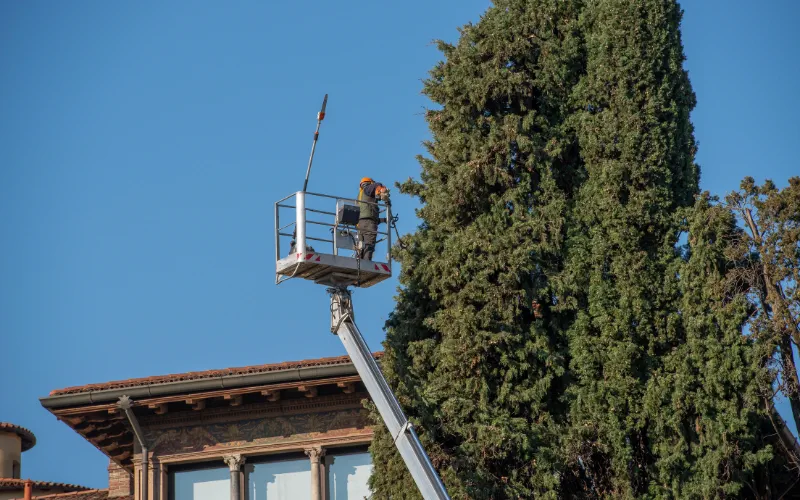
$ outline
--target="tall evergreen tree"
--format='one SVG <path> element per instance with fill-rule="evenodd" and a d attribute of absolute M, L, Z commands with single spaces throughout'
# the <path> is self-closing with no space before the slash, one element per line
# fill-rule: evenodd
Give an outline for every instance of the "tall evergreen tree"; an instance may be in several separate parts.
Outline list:
<path fill-rule="evenodd" d="M 773 456 L 764 439 L 760 423 L 767 423 L 769 410 L 764 405 L 764 389 L 770 386 L 769 373 L 760 361 L 753 337 L 743 336 L 743 328 L 753 309 L 743 287 L 728 287 L 728 280 L 736 270 L 736 264 L 731 258 L 731 245 L 743 235 L 732 212 L 704 193 L 687 216 L 688 245 L 686 258 L 675 263 L 673 275 L 678 275 L 681 297 L 678 302 L 681 320 L 676 329 L 680 340 L 661 358 L 659 371 L 651 377 L 646 392 L 644 413 L 647 424 L 646 433 L 655 465 L 650 472 L 649 494 L 664 498 L 714 498 L 744 496 L 758 497 L 765 492 L 764 475 Z"/>
<path fill-rule="evenodd" d="M 401 191 L 417 195 L 424 205 L 419 211 L 423 226 L 405 242 L 407 249 L 401 253 L 403 289 L 388 324 L 384 369 L 404 406 L 419 424 L 423 440 L 454 498 L 529 498 L 556 489 L 558 480 L 558 439 L 563 418 L 564 339 L 559 316 L 549 310 L 554 298 L 548 277 L 561 269 L 568 201 L 581 178 L 574 131 L 569 123 L 569 96 L 583 66 L 576 1 L 550 0 L 498 0 L 476 24 L 463 27 L 458 45 L 438 44 L 447 59 L 432 70 L 423 92 L 442 108 L 426 113 L 433 139 L 428 145 L 429 158 L 421 158 L 422 182 L 406 182 Z M 380 431 L 373 447 L 376 470 L 371 482 L 378 498 L 413 498 L 415 494 L 389 438 Z"/>
<path fill-rule="evenodd" d="M 454 499 L 704 497 L 741 494 L 748 481 L 753 485 L 771 455 L 760 431 L 765 412 L 753 409 L 754 396 L 765 382 L 748 343 L 740 338 L 748 301 L 720 292 L 712 285 L 727 272 L 720 235 L 736 231 L 721 214 L 709 228 L 696 221 L 712 212 L 707 198 L 695 205 L 699 175 L 689 114 L 696 102 L 683 63 L 680 28 L 681 11 L 674 0 L 496 0 L 477 24 L 463 27 L 458 44 L 438 44 L 446 59 L 432 70 L 423 91 L 438 106 L 426 113 L 433 140 L 426 144 L 429 156 L 420 158 L 422 180 L 403 183 L 400 189 L 421 199 L 420 228 L 404 240 L 400 294 L 388 323 L 382 367 Z M 377 498 L 418 498 L 415 487 L 382 424 L 372 445 L 375 468 L 370 482 Z M 695 246 L 685 256 L 677 249 L 678 238 L 687 225 L 697 233 Z"/>
<path fill-rule="evenodd" d="M 771 180 L 767 180 L 761 185 L 756 184 L 753 178 L 747 177 L 741 182 L 740 190 L 726 196 L 726 205 L 736 216 L 740 226 L 745 229 L 731 239 L 729 259 L 737 265 L 726 277 L 727 288 L 745 291 L 753 307 L 748 322 L 749 336 L 754 339 L 758 348 L 758 361 L 770 370 L 771 380 L 776 391 L 788 400 L 795 426 L 800 426 L 800 378 L 794 352 L 800 345 L 800 239 L 800 177 L 792 177 L 785 188 L 779 190 Z M 778 492 L 800 481 L 800 446 L 788 430 L 781 416 L 772 409 L 774 394 L 772 390 L 765 390 L 762 399 L 768 410 L 766 432 L 774 437 L 773 444 L 785 466 L 773 462 L 769 475 L 760 482 L 767 491 Z"/>
<path fill-rule="evenodd" d="M 740 191 L 732 193 L 726 197 L 727 204 L 734 211 L 745 230 L 738 239 L 738 258 L 742 264 L 731 278 L 735 283 L 747 287 L 756 306 L 750 325 L 753 332 L 765 347 L 764 357 L 771 357 L 777 353 L 777 381 L 784 396 L 789 400 L 795 425 L 800 429 L 800 377 L 792 350 L 800 348 L 800 246 L 800 177 L 789 178 L 789 186 L 779 190 L 772 181 L 768 180 L 760 187 L 750 176 L 742 181 Z"/>
<path fill-rule="evenodd" d="M 679 31 L 681 12 L 676 2 L 669 0 L 601 0 L 588 2 L 580 20 L 587 51 L 586 74 L 575 91 L 580 155 L 588 175 L 576 198 L 568 245 L 568 265 L 564 274 L 565 306 L 576 310 L 576 318 L 568 332 L 573 380 L 570 390 L 568 453 L 581 459 L 574 472 L 583 484 L 602 495 L 632 497 L 648 490 L 648 473 L 653 459 L 647 435 L 643 403 L 648 381 L 677 339 L 678 317 L 675 304 L 678 298 L 677 280 L 667 272 L 676 257 L 675 247 L 680 230 L 679 208 L 690 206 L 698 189 L 698 170 L 693 160 L 694 143 L 689 114 L 696 101 L 683 65 L 684 58 Z"/>

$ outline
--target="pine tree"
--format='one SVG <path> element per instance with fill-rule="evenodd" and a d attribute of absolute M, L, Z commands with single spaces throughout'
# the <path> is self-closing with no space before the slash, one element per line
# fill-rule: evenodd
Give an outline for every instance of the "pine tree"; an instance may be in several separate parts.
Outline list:
<path fill-rule="evenodd" d="M 742 180 L 740 191 L 732 193 L 725 199 L 746 229 L 737 240 L 742 264 L 732 278 L 736 282 L 746 286 L 751 293 L 756 306 L 750 325 L 754 333 L 765 346 L 765 356 L 772 357 L 776 352 L 778 359 L 777 368 L 779 388 L 789 401 L 795 425 L 800 429 L 800 378 L 791 347 L 800 348 L 800 249 L 800 177 L 792 177 L 785 189 L 778 189 L 770 179 L 761 186 L 757 185 L 752 177 Z"/>
<path fill-rule="evenodd" d="M 759 186 L 750 176 L 742 181 L 739 191 L 729 194 L 726 198 L 726 205 L 736 216 L 740 226 L 744 228 L 730 243 L 729 259 L 736 264 L 725 280 L 728 288 L 740 290 L 751 300 L 752 312 L 748 319 L 749 336 L 755 340 L 759 364 L 766 366 L 770 371 L 770 386 L 788 400 L 795 426 L 800 425 L 800 380 L 794 351 L 800 346 L 800 240 L 800 177 L 792 177 L 785 188 L 779 190 L 770 179 Z M 783 491 L 800 481 L 800 447 L 783 420 L 773 408 L 774 391 L 770 390 L 763 395 L 763 402 L 767 409 L 764 433 L 775 437 L 771 441 L 777 454 L 766 477 L 760 482 L 763 488 L 777 492 Z"/>
<path fill-rule="evenodd" d="M 463 27 L 458 45 L 438 44 L 447 59 L 434 68 L 423 92 L 440 107 L 426 113 L 433 139 L 427 146 L 429 157 L 421 158 L 422 182 L 405 182 L 401 191 L 418 196 L 423 205 L 418 214 L 424 223 L 405 243 L 407 249 L 401 253 L 403 287 L 387 328 L 386 355 L 381 363 L 402 404 L 419 426 L 421 438 L 454 498 L 528 498 L 556 490 L 558 481 L 558 441 L 563 419 L 564 336 L 559 316 L 547 306 L 554 301 L 548 277 L 560 270 L 568 202 L 580 178 L 575 136 L 569 122 L 569 95 L 582 67 L 582 53 L 577 31 L 577 2 L 553 0 L 502 0 L 486 12 L 479 23 Z M 378 498 L 416 498 L 415 489 L 381 426 L 372 448 L 376 467 L 371 482 Z"/>

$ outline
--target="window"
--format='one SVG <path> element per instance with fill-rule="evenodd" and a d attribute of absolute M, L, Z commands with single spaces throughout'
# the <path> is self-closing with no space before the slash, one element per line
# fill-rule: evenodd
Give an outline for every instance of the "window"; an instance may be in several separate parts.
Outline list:
<path fill-rule="evenodd" d="M 21 477 L 21 466 L 19 461 L 14 460 L 13 462 L 12 460 L 12 479 L 20 479 Z"/>
<path fill-rule="evenodd" d="M 372 469 L 371 455 L 367 452 L 341 453 L 333 453 L 329 450 L 326 459 L 328 486 L 328 500 L 360 500 L 371 497 L 371 493 L 368 486 L 368 482 Z"/>
<path fill-rule="evenodd" d="M 217 500 L 230 498 L 230 472 L 228 467 L 224 465 L 220 466 L 215 465 L 211 467 L 195 468 L 171 471 L 169 473 L 169 500 Z"/>
<path fill-rule="evenodd" d="M 244 483 L 247 488 L 247 493 L 244 497 L 248 500 L 293 500 L 311 498 L 311 465 L 309 459 L 304 456 L 295 458 L 289 458 L 282 460 L 272 460 L 268 462 L 257 462 L 253 459 L 249 459 L 244 465 L 245 476 Z"/>
<path fill-rule="evenodd" d="M 241 487 L 244 500 L 301 500 L 311 498 L 312 481 L 311 462 L 303 453 L 278 456 L 248 457 L 242 468 L 243 473 Z M 328 483 L 319 486 L 327 488 L 327 500 L 362 500 L 371 496 L 368 483 L 372 468 L 371 457 L 365 448 L 350 448 L 343 450 L 327 450 L 324 460 L 324 470 L 319 470 Z M 168 474 L 169 500 L 228 500 L 230 496 L 230 469 L 220 461 L 201 465 L 170 466 Z"/>

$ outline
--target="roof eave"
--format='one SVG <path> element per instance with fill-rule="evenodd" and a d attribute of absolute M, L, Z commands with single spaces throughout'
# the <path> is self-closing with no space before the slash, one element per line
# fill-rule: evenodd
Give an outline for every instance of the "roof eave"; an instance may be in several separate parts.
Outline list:
<path fill-rule="evenodd" d="M 133 399 L 172 395 L 177 394 L 188 394 L 201 391 L 295 381 L 303 381 L 358 374 L 352 362 L 333 365 L 300 367 L 261 373 L 226 375 L 202 379 L 172 382 L 166 382 L 119 388 L 50 396 L 40 398 L 41 405 L 50 410 L 55 409 L 103 403 L 108 403 L 118 400 L 120 396 L 125 395 Z"/>

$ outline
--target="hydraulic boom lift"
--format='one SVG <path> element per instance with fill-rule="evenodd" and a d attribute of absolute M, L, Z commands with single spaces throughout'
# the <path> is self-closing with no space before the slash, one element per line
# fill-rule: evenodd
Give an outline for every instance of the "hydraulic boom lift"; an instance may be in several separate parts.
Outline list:
<path fill-rule="evenodd" d="M 357 220 L 350 215 L 358 212 L 358 204 L 367 202 L 321 194 L 306 192 L 321 122 L 325 118 L 326 94 L 318 119 L 303 190 L 279 200 L 275 205 L 276 284 L 298 277 L 326 286 L 331 298 L 331 332 L 337 335 L 343 344 L 390 433 L 422 496 L 427 500 L 450 500 L 445 487 L 429 459 L 412 425 L 406 417 L 355 323 L 350 286 L 365 288 L 391 277 L 391 231 L 378 232 L 378 243 L 384 242 L 387 249 L 385 261 L 369 261 L 358 258 L 358 241 Z M 385 215 L 387 221 L 392 221 L 391 203 L 379 200 L 375 203 L 380 213 Z M 306 243 L 310 240 L 331 245 L 331 252 L 317 251 Z M 292 241 L 288 255 L 282 258 L 281 239 L 291 237 Z M 281 213 L 293 208 L 294 219 L 284 225 L 281 224 Z M 335 212 L 324 208 L 335 202 Z M 289 204 L 294 196 L 294 205 Z M 353 255 L 346 255 L 349 249 Z"/>

